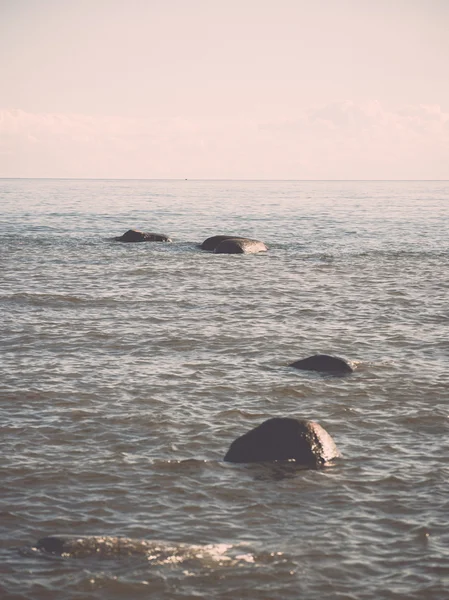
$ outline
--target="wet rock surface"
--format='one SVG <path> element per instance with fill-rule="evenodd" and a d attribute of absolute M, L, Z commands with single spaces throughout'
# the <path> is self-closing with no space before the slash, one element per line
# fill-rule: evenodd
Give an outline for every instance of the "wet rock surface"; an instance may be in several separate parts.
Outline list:
<path fill-rule="evenodd" d="M 272 418 L 241 436 L 233 442 L 224 458 L 226 462 L 242 463 L 295 460 L 298 464 L 308 467 L 317 467 L 340 455 L 338 450 L 331 436 L 317 422 L 288 418 Z"/>
<path fill-rule="evenodd" d="M 288 366 L 301 370 L 315 371 L 323 373 L 338 375 L 343 375 L 352 373 L 353 369 L 348 362 L 338 357 L 327 355 L 316 355 L 303 359 L 302 359 L 292 363 Z"/>

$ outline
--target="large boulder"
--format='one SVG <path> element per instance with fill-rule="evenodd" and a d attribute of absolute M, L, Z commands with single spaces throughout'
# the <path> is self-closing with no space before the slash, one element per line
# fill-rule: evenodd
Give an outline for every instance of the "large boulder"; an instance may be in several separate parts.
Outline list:
<path fill-rule="evenodd" d="M 323 354 L 319 354 L 303 359 L 302 359 L 290 364 L 289 366 L 297 369 L 315 371 L 335 375 L 345 375 L 353 372 L 352 367 L 344 360 L 340 358 Z"/>
<path fill-rule="evenodd" d="M 115 237 L 115 241 L 124 242 L 128 242 L 132 243 L 137 242 L 169 242 L 173 241 L 165 234 L 143 232 L 136 230 L 129 230 L 121 236 Z"/>
<path fill-rule="evenodd" d="M 226 462 L 241 463 L 248 463 L 270 461 L 282 461 L 293 460 L 301 466 L 316 468 L 341 455 L 331 437 L 317 422 L 287 418 L 272 418 L 236 439 L 231 445 L 224 458 Z"/>
<path fill-rule="evenodd" d="M 255 253 L 267 251 L 266 245 L 262 241 L 245 238 L 230 238 L 223 241 L 215 248 L 215 253 L 234 254 L 242 254 Z"/>

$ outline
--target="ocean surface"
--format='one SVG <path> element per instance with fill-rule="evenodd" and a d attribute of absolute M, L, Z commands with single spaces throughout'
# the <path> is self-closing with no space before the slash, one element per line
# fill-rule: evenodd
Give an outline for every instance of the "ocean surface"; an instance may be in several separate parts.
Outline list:
<path fill-rule="evenodd" d="M 4 600 L 190 599 L 319 600 L 446 600 L 449 596 L 449 182 L 289 181 L 4 180 L 0 180 L 0 430 L 0 598 Z M 331 434 L 343 456 L 321 470 L 301 470 L 293 463 L 238 465 L 223 462 L 224 453 L 235 438 L 274 415 L 316 420 Z M 134 556 L 96 552 L 79 557 L 46 555 L 34 547 L 39 538 L 52 534 L 119 536 L 148 540 L 152 551 Z M 224 233 L 264 240 L 270 251 L 253 255 L 217 255 L 200 250 L 197 245 L 210 236 Z M 289 363 L 316 353 L 335 354 L 351 362 L 356 371 L 344 379 L 293 370 Z M 121 244 L 110 239 L 132 228 L 169 234 L 174 243 Z"/>

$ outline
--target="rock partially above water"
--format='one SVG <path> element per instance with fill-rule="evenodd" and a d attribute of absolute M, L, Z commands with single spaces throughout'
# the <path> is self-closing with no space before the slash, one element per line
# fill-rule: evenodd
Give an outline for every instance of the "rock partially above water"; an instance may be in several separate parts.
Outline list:
<path fill-rule="evenodd" d="M 266 245 L 261 241 L 239 236 L 223 235 L 218 235 L 206 239 L 201 245 L 200 247 L 204 250 L 212 251 L 216 253 L 241 254 L 244 253 L 255 253 L 263 251 L 267 251 Z"/>
<path fill-rule="evenodd" d="M 288 366 L 302 370 L 308 370 L 337 375 L 349 374 L 353 372 L 352 367 L 344 360 L 340 358 L 324 354 L 322 355 L 315 355 L 292 363 Z"/>
<path fill-rule="evenodd" d="M 243 254 L 263 252 L 268 250 L 265 244 L 260 241 L 247 238 L 231 238 L 221 242 L 215 249 L 215 253 L 230 254 Z"/>
<path fill-rule="evenodd" d="M 239 236 L 225 235 L 218 235 L 211 237 L 207 238 L 201 245 L 201 249 L 209 251 L 215 251 L 216 247 L 222 242 L 229 239 L 246 239 Z"/>
<path fill-rule="evenodd" d="M 306 467 L 318 467 L 340 455 L 338 450 L 332 438 L 318 423 L 311 421 L 299 420 L 292 418 L 271 418 L 238 438 L 233 442 L 224 458 L 225 461 L 237 463 L 246 463 L 270 461 L 281 461 L 294 460 L 299 464 Z"/>
<path fill-rule="evenodd" d="M 115 241 L 124 242 L 170 242 L 172 241 L 167 235 L 163 234 L 146 232 L 142 232 L 137 230 L 129 230 L 120 237 L 114 237 Z"/>

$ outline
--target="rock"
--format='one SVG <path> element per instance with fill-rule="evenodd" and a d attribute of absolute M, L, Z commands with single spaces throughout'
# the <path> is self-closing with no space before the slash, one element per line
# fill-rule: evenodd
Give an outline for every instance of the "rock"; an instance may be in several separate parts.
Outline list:
<path fill-rule="evenodd" d="M 52 555 L 75 559 L 93 557 L 103 559 L 118 559 L 132 557 L 142 557 L 157 564 L 179 564 L 186 561 L 198 560 L 200 565 L 205 560 L 209 565 L 211 560 L 216 560 L 216 548 L 212 545 L 195 545 L 162 540 L 131 538 L 118 536 L 100 535 L 63 535 L 55 534 L 40 539 L 30 550 L 34 553 L 38 552 L 43 555 Z M 30 549 L 22 548 L 21 553 L 29 556 Z"/>
<path fill-rule="evenodd" d="M 104 557 L 112 556 L 144 554 L 150 551 L 156 542 L 152 541 L 122 537 L 108 536 L 87 536 L 65 535 L 50 535 L 39 540 L 36 545 L 37 549 L 46 553 L 60 556 L 63 555 L 75 558 L 81 558 L 94 555 Z"/>
<path fill-rule="evenodd" d="M 223 241 L 215 248 L 215 253 L 236 254 L 251 253 L 255 253 L 267 251 L 267 247 L 263 242 L 256 240 L 245 238 L 230 238 Z"/>
<path fill-rule="evenodd" d="M 290 364 L 289 366 L 298 369 L 316 371 L 323 373 L 327 373 L 335 375 L 340 375 L 352 373 L 353 371 L 352 367 L 344 360 L 340 358 L 327 355 L 316 355 L 300 360 Z"/>
<path fill-rule="evenodd" d="M 172 241 L 169 237 L 164 234 L 143 232 L 136 230 L 128 230 L 126 233 L 119 237 L 114 237 L 115 241 L 126 242 L 170 242 Z"/>
<path fill-rule="evenodd" d="M 295 460 L 298 464 L 308 467 L 318 467 L 334 458 L 341 456 L 332 438 L 318 423 L 311 421 L 298 420 L 293 418 L 271 418 L 238 438 L 233 442 L 224 458 L 226 462 L 243 463 Z"/>
<path fill-rule="evenodd" d="M 238 236 L 226 235 L 218 235 L 206 239 L 201 245 L 200 247 L 204 250 L 210 251 L 214 251 L 219 244 L 225 240 L 232 239 L 246 239 Z"/>

